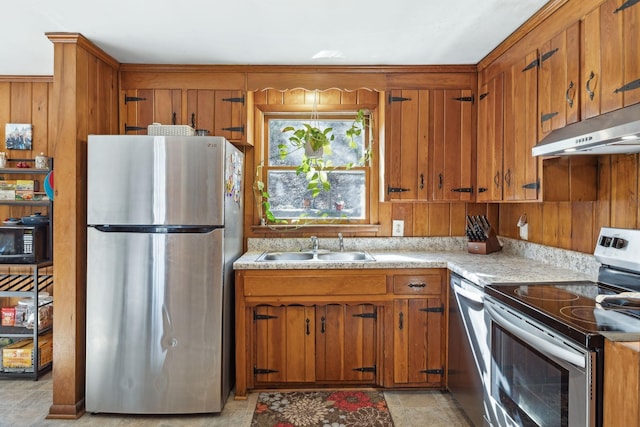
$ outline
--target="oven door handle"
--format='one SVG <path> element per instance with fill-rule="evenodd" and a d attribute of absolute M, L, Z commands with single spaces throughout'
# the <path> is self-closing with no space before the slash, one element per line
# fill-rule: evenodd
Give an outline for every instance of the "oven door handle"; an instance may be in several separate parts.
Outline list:
<path fill-rule="evenodd" d="M 478 304 L 483 305 L 483 293 L 465 289 L 454 284 L 453 288 L 455 293 L 468 300 Z"/>
<path fill-rule="evenodd" d="M 539 351 L 556 357 L 580 368 L 585 368 L 586 364 L 585 355 L 560 346 L 538 337 L 515 324 L 507 319 L 494 308 L 486 304 L 486 308 L 494 321 L 514 335 L 526 342 Z M 524 320 L 518 323 L 524 323 Z"/>

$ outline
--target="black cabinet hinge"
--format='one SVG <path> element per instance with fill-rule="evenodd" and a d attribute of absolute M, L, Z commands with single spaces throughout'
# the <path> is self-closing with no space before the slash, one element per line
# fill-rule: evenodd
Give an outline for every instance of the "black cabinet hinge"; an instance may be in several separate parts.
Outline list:
<path fill-rule="evenodd" d="M 407 192 L 411 190 L 407 188 L 394 187 L 388 186 L 388 193 Z"/>
<path fill-rule="evenodd" d="M 640 2 L 640 0 L 628 0 L 619 7 L 613 12 L 614 14 L 619 12 L 632 6 Z"/>
<path fill-rule="evenodd" d="M 278 316 L 268 315 L 262 314 L 258 314 L 258 313 L 254 311 L 253 321 L 260 320 L 265 320 L 278 318 Z"/>
<path fill-rule="evenodd" d="M 375 312 L 367 313 L 354 314 L 351 316 L 355 317 L 366 318 L 370 318 L 377 319 L 377 312 L 373 311 Z"/>
<path fill-rule="evenodd" d="M 625 92 L 625 91 L 634 90 L 640 88 L 640 79 L 636 79 L 638 80 L 633 81 L 622 86 L 621 87 L 614 90 L 614 93 Z"/>
<path fill-rule="evenodd" d="M 543 123 L 546 121 L 550 120 L 554 117 L 560 113 L 556 112 L 552 112 L 554 113 L 541 114 L 541 123 Z"/>
<path fill-rule="evenodd" d="M 444 369 L 442 368 L 438 369 L 432 369 L 420 370 L 421 373 L 430 374 L 444 375 Z"/>
<path fill-rule="evenodd" d="M 221 128 L 223 129 L 221 130 L 235 132 L 240 132 L 244 134 L 245 128 L 243 124 L 242 126 L 236 127 Z"/>
<path fill-rule="evenodd" d="M 455 188 L 451 189 L 452 192 L 467 193 L 473 193 L 473 187 L 463 187 L 461 188 Z"/>
<path fill-rule="evenodd" d="M 463 97 L 457 97 L 452 99 L 458 101 L 463 102 L 469 102 L 474 103 L 475 98 L 474 97 L 472 94 L 471 96 Z"/>
<path fill-rule="evenodd" d="M 538 67 L 540 63 L 540 61 L 537 57 L 535 60 L 525 66 L 525 68 L 521 71 L 524 72 L 534 68 Z"/>
<path fill-rule="evenodd" d="M 128 132 L 132 131 L 147 130 L 147 127 L 133 126 L 129 126 L 125 123 L 124 127 L 125 133 Z"/>
<path fill-rule="evenodd" d="M 442 305 L 438 307 L 431 307 L 419 309 L 419 311 L 428 312 L 433 312 L 444 313 L 444 306 Z"/>
<path fill-rule="evenodd" d="M 558 48 L 554 49 L 541 55 L 540 62 L 541 63 L 542 63 L 547 60 L 555 54 L 558 50 Z"/>
<path fill-rule="evenodd" d="M 488 191 L 488 189 L 483 187 L 479 187 L 481 188 L 478 188 L 478 193 L 483 193 L 487 191 Z"/>
<path fill-rule="evenodd" d="M 489 95 L 489 92 L 485 93 L 479 95 L 479 100 L 482 100 Z"/>
<path fill-rule="evenodd" d="M 147 98 L 141 97 L 127 96 L 126 95 L 124 100 L 126 105 L 129 102 L 134 102 L 143 101 L 147 100 Z"/>
<path fill-rule="evenodd" d="M 237 103 L 241 103 L 243 104 L 245 103 L 245 99 L 243 95 L 242 97 L 239 97 L 223 98 L 222 101 Z"/>
<path fill-rule="evenodd" d="M 258 368 L 254 366 L 254 370 L 253 368 L 254 375 L 265 374 L 276 373 L 280 371 L 269 369 Z"/>
<path fill-rule="evenodd" d="M 388 103 L 390 104 L 394 102 L 400 102 L 407 101 L 411 100 L 411 98 L 401 97 L 389 95 L 388 98 Z"/>
<path fill-rule="evenodd" d="M 537 182 L 529 183 L 523 185 L 522 188 L 527 189 L 533 189 L 537 190 L 540 189 L 540 184 L 538 180 Z"/>
<path fill-rule="evenodd" d="M 364 367 L 354 368 L 351 370 L 362 372 L 371 372 L 375 373 L 376 371 L 376 365 L 369 367 Z"/>

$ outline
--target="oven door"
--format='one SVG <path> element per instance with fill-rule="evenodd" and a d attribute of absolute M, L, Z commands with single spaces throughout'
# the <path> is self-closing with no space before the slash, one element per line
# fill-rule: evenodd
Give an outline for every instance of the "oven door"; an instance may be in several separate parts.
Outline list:
<path fill-rule="evenodd" d="M 569 342 L 543 325 L 489 297 L 485 297 L 485 307 L 491 319 L 491 369 L 490 402 L 498 425 L 503 426 L 596 426 L 596 394 L 592 388 L 596 386 L 596 353 Z"/>

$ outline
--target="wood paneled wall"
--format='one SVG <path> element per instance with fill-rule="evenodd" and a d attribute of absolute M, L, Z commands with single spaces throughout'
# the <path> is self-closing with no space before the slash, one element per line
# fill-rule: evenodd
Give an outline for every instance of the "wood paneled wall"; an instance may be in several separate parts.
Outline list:
<path fill-rule="evenodd" d="M 516 226 L 519 216 L 526 213 L 529 225 L 529 241 L 556 247 L 588 253 L 593 253 L 595 243 L 601 227 L 606 226 L 624 228 L 640 229 L 640 205 L 637 200 L 640 189 L 640 160 L 638 154 L 623 155 L 600 156 L 598 160 L 599 175 L 596 201 L 526 203 L 516 204 L 501 204 L 499 209 L 500 223 L 499 234 L 508 237 L 519 238 L 519 230 Z"/>
<path fill-rule="evenodd" d="M 41 152 L 51 157 L 55 148 L 50 137 L 50 102 L 52 91 L 52 77 L 6 76 L 0 76 L 0 151 L 6 152 L 9 159 L 32 159 Z M 5 127 L 7 123 L 27 123 L 33 125 L 33 138 L 31 150 L 7 150 L 5 143 Z M 36 211 L 41 211 L 45 216 L 48 212 L 46 207 L 0 206 L 0 218 L 19 217 L 31 214 Z M 24 179 L 40 180 L 39 184 L 42 192 L 43 184 L 41 175 L 23 176 Z"/>

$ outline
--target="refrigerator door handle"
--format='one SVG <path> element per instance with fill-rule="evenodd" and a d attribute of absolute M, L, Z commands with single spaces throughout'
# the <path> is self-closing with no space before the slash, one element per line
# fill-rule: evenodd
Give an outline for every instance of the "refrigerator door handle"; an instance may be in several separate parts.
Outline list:
<path fill-rule="evenodd" d="M 224 228 L 221 226 L 167 226 L 145 225 L 136 226 L 112 225 L 95 225 L 92 227 L 99 231 L 104 232 L 136 233 L 155 233 L 159 234 L 176 233 L 208 233 L 218 228 Z"/>

